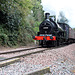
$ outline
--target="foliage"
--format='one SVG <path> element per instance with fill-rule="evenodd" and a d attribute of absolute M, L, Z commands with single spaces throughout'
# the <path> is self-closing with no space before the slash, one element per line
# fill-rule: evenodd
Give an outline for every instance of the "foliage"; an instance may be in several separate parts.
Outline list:
<path fill-rule="evenodd" d="M 42 0 L 1 0 L 0 3 L 0 44 L 3 45 L 7 45 L 11 46 L 19 44 L 20 46 L 20 44 L 22 45 L 26 45 L 28 43 L 33 42 L 32 37 L 32 36 L 36 34 L 37 31 L 38 33 L 38 28 L 40 23 L 43 19 L 43 15 L 44 11 L 42 10 L 41 1 Z"/>
<path fill-rule="evenodd" d="M 40 21 L 45 18 L 42 17 L 44 17 L 43 13 L 44 15 L 44 11 L 41 9 L 43 8 L 41 4 L 40 5 L 40 0 L 31 0 L 34 2 L 32 3 L 34 7 L 32 8 L 34 15 L 32 16 L 34 16 L 36 21 Z M 41 16 L 41 17 L 40 18 L 40 16 Z"/>
<path fill-rule="evenodd" d="M 75 28 L 72 29 L 75 31 Z"/>
<path fill-rule="evenodd" d="M 37 36 L 37 32 L 39 32 L 39 26 L 41 22 L 37 22 L 36 20 L 35 27 L 33 27 L 34 30 Z"/>

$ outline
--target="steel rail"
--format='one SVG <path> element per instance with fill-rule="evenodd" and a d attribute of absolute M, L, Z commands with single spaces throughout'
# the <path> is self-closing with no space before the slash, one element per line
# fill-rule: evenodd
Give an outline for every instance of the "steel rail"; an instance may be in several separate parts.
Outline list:
<path fill-rule="evenodd" d="M 3 59 L 1 60 L 0 61 L 3 61 L 15 58 L 19 58 L 25 56 L 33 54 L 42 52 L 50 49 L 42 49 L 44 50 L 34 51 L 36 52 L 31 52 L 26 54 L 22 54 L 17 56 L 12 57 Z"/>
<path fill-rule="evenodd" d="M 2 54 L 6 54 L 19 52 L 30 50 L 38 48 L 42 48 L 40 47 L 33 47 L 35 48 L 31 48 L 19 50 L 15 50 L 11 51 L 1 52 L 0 55 Z"/>

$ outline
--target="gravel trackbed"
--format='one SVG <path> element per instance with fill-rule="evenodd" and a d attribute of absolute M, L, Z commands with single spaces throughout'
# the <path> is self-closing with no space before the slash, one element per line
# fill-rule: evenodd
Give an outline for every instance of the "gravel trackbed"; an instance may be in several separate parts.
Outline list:
<path fill-rule="evenodd" d="M 33 54 L 28 56 L 24 57 L 21 58 L 20 61 L 10 65 L 3 67 L 0 68 L 0 75 L 25 75 L 25 73 L 39 69 L 41 69 L 43 67 L 48 67 L 49 66 L 50 67 L 50 71 L 51 73 L 47 75 L 75 75 L 75 43 L 73 44 L 72 44 L 59 48 L 49 50 L 45 51 L 42 53 Z"/>

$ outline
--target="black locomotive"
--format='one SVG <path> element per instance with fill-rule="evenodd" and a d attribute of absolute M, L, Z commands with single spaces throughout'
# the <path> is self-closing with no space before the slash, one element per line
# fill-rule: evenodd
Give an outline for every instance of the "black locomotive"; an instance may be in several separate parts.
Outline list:
<path fill-rule="evenodd" d="M 49 46 L 59 46 L 61 44 L 75 42 L 75 35 L 74 37 L 75 33 L 72 29 L 73 28 L 70 28 L 68 24 L 64 23 L 56 23 L 55 20 L 51 19 L 50 17 L 50 13 L 46 13 L 45 16 L 45 20 L 40 24 L 39 29 L 39 33 L 38 31 L 37 36 L 33 37 L 34 40 L 39 40 L 39 44 L 42 46 L 46 46 L 44 45 Z M 72 33 L 72 34 L 71 35 L 71 33 Z"/>

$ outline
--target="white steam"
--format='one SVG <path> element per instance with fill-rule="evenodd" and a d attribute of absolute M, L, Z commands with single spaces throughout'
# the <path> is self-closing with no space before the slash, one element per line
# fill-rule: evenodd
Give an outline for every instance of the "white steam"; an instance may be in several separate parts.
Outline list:
<path fill-rule="evenodd" d="M 65 16 L 69 21 L 69 23 L 70 27 L 75 28 L 75 4 L 74 0 L 42 0 L 42 3 L 44 11 L 47 12 L 51 13 L 51 15 L 56 15 L 57 19 L 58 18 L 59 12 L 62 11 L 63 11 L 63 12 Z"/>

